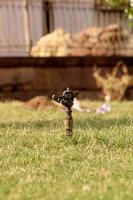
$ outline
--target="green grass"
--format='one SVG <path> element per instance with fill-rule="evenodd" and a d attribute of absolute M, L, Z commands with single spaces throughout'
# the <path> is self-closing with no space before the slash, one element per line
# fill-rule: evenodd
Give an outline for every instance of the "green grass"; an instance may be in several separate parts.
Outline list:
<path fill-rule="evenodd" d="M 0 200 L 86 200 L 133 200 L 133 102 L 113 103 L 113 107 L 112 112 L 103 116 L 92 113 L 73 113 L 75 123 L 73 139 L 64 137 L 64 126 L 63 124 L 64 112 L 55 110 L 41 111 L 29 110 L 24 108 L 18 103 L 0 103 Z M 100 103 L 87 102 L 92 107 L 97 107 Z"/>

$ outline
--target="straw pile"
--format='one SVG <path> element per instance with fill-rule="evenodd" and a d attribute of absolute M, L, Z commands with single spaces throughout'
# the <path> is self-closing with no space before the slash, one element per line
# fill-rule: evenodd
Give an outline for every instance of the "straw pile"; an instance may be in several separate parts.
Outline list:
<path fill-rule="evenodd" d="M 35 57 L 41 57 L 58 56 L 65 56 L 69 55 L 70 47 L 72 44 L 72 40 L 70 34 L 66 32 L 62 29 L 58 29 L 53 32 L 49 34 L 48 34 L 40 39 L 37 43 L 32 49 L 31 51 L 31 55 Z"/>
<path fill-rule="evenodd" d="M 85 55 L 107 55 L 105 56 L 116 54 L 120 54 L 122 49 L 124 48 L 125 42 L 127 39 L 125 35 L 122 31 L 119 25 L 115 24 L 114 25 L 110 25 L 104 28 L 100 28 L 96 27 L 88 28 L 79 33 L 75 38 L 77 45 L 71 52 L 71 55 L 76 55 L 78 54 L 82 56 L 84 51 Z"/>
<path fill-rule="evenodd" d="M 84 56 L 88 55 L 101 56 L 107 56 L 119 54 L 123 54 L 125 50 L 127 41 L 127 37 L 123 32 L 118 24 L 113 24 L 106 27 L 98 28 L 100 27 L 91 27 L 87 28 L 76 35 L 72 37 L 69 33 L 66 32 L 62 29 L 58 29 L 53 32 L 42 37 L 32 49 L 31 54 L 32 56 L 37 57 L 61 56 Z"/>

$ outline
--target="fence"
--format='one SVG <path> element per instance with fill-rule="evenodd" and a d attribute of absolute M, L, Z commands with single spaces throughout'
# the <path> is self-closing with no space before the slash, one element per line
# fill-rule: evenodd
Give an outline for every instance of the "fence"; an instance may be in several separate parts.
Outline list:
<path fill-rule="evenodd" d="M 61 27 L 65 29 L 67 31 L 71 33 L 75 33 L 82 30 L 84 28 L 88 26 L 89 27 L 95 26 L 100 27 L 106 26 L 110 24 L 116 23 L 121 25 L 123 28 L 127 28 L 127 21 L 124 15 L 124 6 L 119 8 L 119 9 L 110 8 L 105 2 L 105 0 L 68 0 L 52 0 L 54 1 L 49 1 L 45 2 L 44 0 L 44 10 L 45 10 L 49 13 L 50 19 L 49 23 L 50 31 L 56 28 Z"/>
<path fill-rule="evenodd" d="M 1 0 L 0 3 L 0 56 L 24 56 L 28 55 L 30 46 L 36 42 L 43 34 L 43 18 L 42 1 L 40 0 L 32 0 L 28 1 L 20 0 Z"/>
<path fill-rule="evenodd" d="M 68 86 L 74 90 L 79 89 L 81 94 L 83 90 L 87 94 L 86 98 L 87 97 L 97 100 L 100 96 L 100 91 L 96 84 L 95 80 L 93 76 L 93 70 L 94 64 L 101 68 L 103 74 L 110 72 L 117 63 L 120 60 L 124 62 L 128 67 L 130 73 L 133 74 L 132 62 L 133 64 L 133 57 L 128 58 L 124 57 L 113 56 L 113 57 L 63 57 L 59 59 L 57 57 L 50 59 L 52 58 L 0 58 L 0 99 L 12 99 L 27 100 L 33 97 L 43 95 L 47 95 L 51 98 L 52 94 L 56 93 L 60 93 L 61 91 L 65 90 Z M 131 87 L 128 94 L 128 98 L 133 99 L 133 91 Z M 28 74 L 28 76 L 25 75 Z"/>
<path fill-rule="evenodd" d="M 80 31 L 86 27 L 91 27 L 95 26 L 100 27 L 106 26 L 110 24 L 116 23 L 121 25 L 124 29 L 128 30 L 128 22 L 124 15 L 124 11 L 123 7 L 117 9 L 112 9 L 104 3 L 104 0 L 43 0 L 1 0 L 0 3 L 0 56 L 25 56 L 29 55 L 30 47 L 35 44 L 41 36 L 52 31 L 57 28 L 60 27 L 72 34 L 74 34 Z"/>

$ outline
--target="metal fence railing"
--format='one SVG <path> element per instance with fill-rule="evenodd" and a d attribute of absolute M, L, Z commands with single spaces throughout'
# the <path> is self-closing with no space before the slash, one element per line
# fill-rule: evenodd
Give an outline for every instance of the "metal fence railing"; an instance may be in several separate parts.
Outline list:
<path fill-rule="evenodd" d="M 0 3 L 0 56 L 26 56 L 30 55 L 31 47 L 35 45 L 38 40 L 44 35 L 51 32 L 60 27 L 73 36 L 80 32 L 88 27 L 91 32 L 95 31 L 90 28 L 94 27 L 101 28 L 106 27 L 111 24 L 117 24 L 121 26 L 123 30 L 130 32 L 130 27 L 126 18 L 124 14 L 124 5 L 118 9 L 112 8 L 105 3 L 105 0 L 29 0 L 2 0 Z M 127 40 L 124 42 L 121 40 L 120 31 L 117 36 L 119 35 L 119 41 L 117 46 L 112 51 L 112 46 L 115 45 L 114 36 L 109 38 L 111 42 L 106 47 L 106 41 L 101 43 L 101 41 L 95 44 L 95 49 L 87 49 L 89 54 L 98 54 L 104 48 L 103 54 L 108 51 L 111 55 L 114 54 L 119 53 L 119 49 L 124 49 L 131 50 L 128 52 L 132 53 L 133 45 L 125 46 Z M 132 40 L 128 40 L 129 43 Z M 81 44 L 80 47 L 84 47 Z"/>
<path fill-rule="evenodd" d="M 36 42 L 43 34 L 43 16 L 42 1 L 40 0 L 4 0 L 0 1 L 0 56 L 25 56 L 29 54 L 29 50 L 30 46 Z"/>
<path fill-rule="evenodd" d="M 127 28 L 128 23 L 127 20 L 124 15 L 124 5 L 118 9 L 112 8 L 106 3 L 105 4 L 105 0 L 68 0 L 52 0 L 54 1 L 48 0 L 50 1 L 43 1 L 44 3 L 44 11 L 46 11 L 49 17 L 48 32 L 50 29 L 50 31 L 58 27 L 62 27 L 63 28 L 67 31 L 71 33 L 75 33 L 82 30 L 84 28 L 88 26 L 90 27 L 95 26 L 101 27 L 106 26 L 110 24 L 116 23 L 121 25 L 123 28 Z"/>

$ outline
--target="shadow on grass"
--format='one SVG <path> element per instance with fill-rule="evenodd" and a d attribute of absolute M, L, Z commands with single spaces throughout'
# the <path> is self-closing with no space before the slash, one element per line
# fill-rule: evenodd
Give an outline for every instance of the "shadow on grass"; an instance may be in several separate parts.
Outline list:
<path fill-rule="evenodd" d="M 103 117 L 103 118 L 99 116 L 100 117 L 90 117 L 83 119 L 85 118 L 75 120 L 75 128 L 83 128 L 83 129 L 87 127 L 88 128 L 92 128 L 96 130 L 100 130 L 104 128 L 108 128 L 107 129 L 112 127 L 116 127 L 117 128 L 123 126 L 131 126 L 133 124 L 133 120 L 130 118 L 125 116 L 125 117 L 116 118 L 112 118 L 108 119 Z"/>
<path fill-rule="evenodd" d="M 92 128 L 96 130 L 100 130 L 104 128 L 110 128 L 115 126 L 117 128 L 121 126 L 131 126 L 131 125 L 133 122 L 133 120 L 130 118 L 125 116 L 117 119 L 118 118 L 113 118 L 107 119 L 103 117 L 103 118 L 99 116 L 99 117 L 90 116 L 80 119 L 74 119 L 74 128 L 80 128 L 84 130 L 84 129 L 88 128 Z M 22 129 L 26 128 L 35 129 L 45 129 L 43 128 L 50 129 L 56 129 L 64 126 L 63 121 L 63 119 L 54 119 L 52 120 L 37 120 L 22 122 L 21 121 L 11 122 L 0 123 L 0 129 L 12 128 L 13 129 Z"/>
<path fill-rule="evenodd" d="M 22 121 L 10 122 L 0 123 L 0 129 L 8 129 L 6 128 L 10 129 L 8 128 L 17 129 L 22 129 L 26 128 L 35 129 L 42 129 L 47 128 L 45 129 L 57 128 L 59 127 L 60 121 L 54 120 L 35 120 L 31 121 L 21 122 Z"/>

